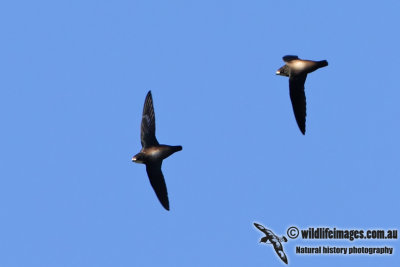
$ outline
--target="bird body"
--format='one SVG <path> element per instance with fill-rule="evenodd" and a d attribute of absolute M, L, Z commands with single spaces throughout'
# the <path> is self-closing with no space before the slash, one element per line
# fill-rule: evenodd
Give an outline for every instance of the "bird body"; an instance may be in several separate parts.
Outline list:
<path fill-rule="evenodd" d="M 304 85 L 306 80 L 307 74 L 312 72 L 320 68 L 327 66 L 328 62 L 325 60 L 320 61 L 304 60 L 300 59 L 296 56 L 291 55 L 283 56 L 283 59 L 286 64 L 277 70 L 276 73 L 278 75 L 289 77 L 289 84 L 290 96 L 295 117 L 300 130 L 304 136 L 305 132 L 306 112 L 306 99 L 304 89 Z"/>
<path fill-rule="evenodd" d="M 134 163 L 141 163 L 146 165 L 146 170 L 151 184 L 160 202 L 166 210 L 169 210 L 169 202 L 167 189 L 161 167 L 163 160 L 178 151 L 182 150 L 182 146 L 174 146 L 159 144 L 155 136 L 155 116 L 151 91 L 149 91 L 146 97 L 143 110 L 141 125 L 141 141 L 142 147 L 141 151 L 131 158 Z"/>
<path fill-rule="evenodd" d="M 142 150 L 132 158 L 133 161 L 137 163 L 141 163 L 152 162 L 161 160 L 161 161 L 178 151 L 182 150 L 182 146 L 181 146 L 180 146 L 158 145 L 160 146 L 154 146 L 146 148 L 142 148 Z"/>
<path fill-rule="evenodd" d="M 318 61 L 305 60 L 297 59 L 293 59 L 291 60 L 286 62 L 286 64 L 289 68 L 290 72 L 289 71 L 289 75 L 283 75 L 286 76 L 292 76 L 311 73 L 319 68 L 329 65 L 328 64 L 326 60 Z M 276 74 L 280 75 L 280 72 Z"/>

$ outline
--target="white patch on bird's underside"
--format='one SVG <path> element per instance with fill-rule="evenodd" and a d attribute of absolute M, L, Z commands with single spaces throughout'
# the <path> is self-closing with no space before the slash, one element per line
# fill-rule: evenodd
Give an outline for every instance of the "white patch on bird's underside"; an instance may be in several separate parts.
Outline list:
<path fill-rule="evenodd" d="M 153 156 L 157 156 L 160 152 L 160 150 L 151 150 L 149 153 L 149 155 Z"/>
<path fill-rule="evenodd" d="M 305 63 L 302 61 L 298 60 L 294 60 L 293 65 L 294 68 L 297 69 L 303 69 L 305 67 Z"/>

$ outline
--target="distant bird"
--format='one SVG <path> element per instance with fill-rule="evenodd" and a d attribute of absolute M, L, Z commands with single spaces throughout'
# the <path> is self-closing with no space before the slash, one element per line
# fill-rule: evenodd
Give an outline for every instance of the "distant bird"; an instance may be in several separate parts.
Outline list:
<path fill-rule="evenodd" d="M 278 75 L 285 76 L 289 77 L 289 82 L 290 96 L 292 104 L 295 117 L 298 125 L 303 135 L 305 134 L 306 110 L 306 99 L 304 90 L 304 86 L 307 74 L 312 72 L 320 68 L 327 66 L 328 64 L 327 60 L 318 61 L 304 60 L 300 59 L 296 56 L 291 55 L 283 56 L 283 61 L 287 63 L 275 72 Z"/>
<path fill-rule="evenodd" d="M 286 237 L 279 238 L 279 237 L 275 235 L 272 231 L 257 223 L 254 223 L 255 227 L 264 233 L 266 236 L 261 238 L 259 242 L 267 243 L 268 241 L 273 245 L 276 252 L 281 259 L 281 260 L 287 264 L 288 264 L 288 261 L 286 256 L 283 250 L 283 246 L 282 246 L 281 242 L 287 242 L 287 241 Z"/>
<path fill-rule="evenodd" d="M 146 170 L 151 184 L 160 202 L 166 210 L 169 210 L 169 203 L 167 189 L 162 171 L 161 170 L 162 161 L 174 153 L 178 151 L 182 150 L 182 146 L 172 146 L 159 144 L 155 135 L 155 116 L 151 91 L 150 90 L 147 94 L 144 105 L 141 124 L 141 141 L 142 147 L 141 151 L 132 158 L 132 161 L 136 163 L 142 163 L 146 165 Z"/>

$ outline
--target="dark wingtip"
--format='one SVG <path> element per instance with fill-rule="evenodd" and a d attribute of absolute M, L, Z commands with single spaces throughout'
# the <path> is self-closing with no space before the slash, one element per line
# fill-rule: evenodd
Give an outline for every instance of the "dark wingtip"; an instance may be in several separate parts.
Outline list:
<path fill-rule="evenodd" d="M 294 55 L 286 55 L 282 57 L 282 58 L 284 62 L 288 62 L 295 59 L 298 59 L 298 56 Z"/>
<path fill-rule="evenodd" d="M 304 126 L 299 124 L 298 125 L 299 129 L 303 135 L 305 135 L 306 129 L 305 128 L 305 124 Z"/>
<path fill-rule="evenodd" d="M 164 208 L 168 211 L 170 210 L 169 203 L 170 202 L 165 202 L 167 203 L 161 203 Z"/>
<path fill-rule="evenodd" d="M 152 101 L 152 94 L 150 89 L 146 95 L 145 101 L 145 105 L 144 108 L 146 106 L 146 102 L 151 101 Z"/>

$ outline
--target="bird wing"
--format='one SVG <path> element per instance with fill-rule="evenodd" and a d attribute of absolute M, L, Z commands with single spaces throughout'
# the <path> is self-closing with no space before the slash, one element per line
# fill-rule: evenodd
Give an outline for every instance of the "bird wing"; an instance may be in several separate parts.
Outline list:
<path fill-rule="evenodd" d="M 282 58 L 284 62 L 289 62 L 295 59 L 299 59 L 298 56 L 292 55 L 287 55 Z"/>
<path fill-rule="evenodd" d="M 167 189 L 163 174 L 161 170 L 162 161 L 158 161 L 160 162 L 155 162 L 147 163 L 146 166 L 146 171 L 148 175 L 151 184 L 159 200 L 163 207 L 167 210 L 169 210 L 169 203 Z"/>
<path fill-rule="evenodd" d="M 278 242 L 279 244 L 276 243 L 272 245 L 274 245 L 274 248 L 276 252 L 281 259 L 281 260 L 287 264 L 288 264 L 288 262 L 286 254 L 284 253 L 282 245 Z"/>
<path fill-rule="evenodd" d="M 270 231 L 269 230 L 260 224 L 256 223 L 253 223 L 257 229 L 258 229 L 267 235 L 270 234 L 266 231 Z"/>
<path fill-rule="evenodd" d="M 142 147 L 146 148 L 148 147 L 155 146 L 159 145 L 159 144 L 155 136 L 155 116 L 151 91 L 149 91 L 146 97 L 144 104 L 142 116 L 141 127 L 141 141 Z"/>
<path fill-rule="evenodd" d="M 307 75 L 305 74 L 301 74 L 303 75 L 299 75 L 293 76 L 289 78 L 289 82 L 290 96 L 294 113 L 298 126 L 303 134 L 304 136 L 305 132 L 306 112 L 306 99 L 304 86 Z"/>

